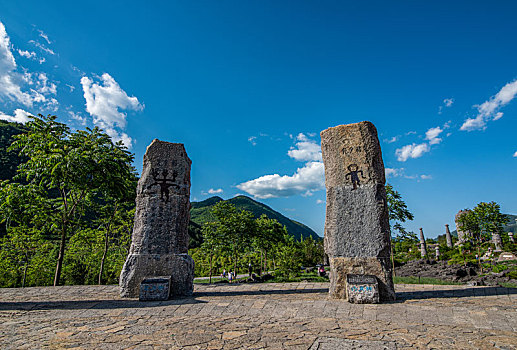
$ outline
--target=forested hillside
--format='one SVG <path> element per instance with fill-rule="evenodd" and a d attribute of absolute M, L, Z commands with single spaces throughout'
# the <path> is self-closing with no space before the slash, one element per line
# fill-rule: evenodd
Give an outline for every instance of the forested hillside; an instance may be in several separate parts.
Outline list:
<path fill-rule="evenodd" d="M 312 229 L 303 224 L 288 218 L 264 204 L 254 200 L 246 196 L 242 196 L 242 195 L 226 200 L 240 210 L 246 210 L 252 213 L 255 218 L 265 215 L 269 218 L 277 220 L 281 224 L 285 226 L 289 234 L 293 236 L 296 239 L 311 237 L 315 239 L 321 239 Z M 210 216 L 210 209 L 219 202 L 224 201 L 221 197 L 215 196 L 200 202 L 192 202 L 191 216 L 191 220 L 199 225 L 201 225 L 212 220 Z"/>

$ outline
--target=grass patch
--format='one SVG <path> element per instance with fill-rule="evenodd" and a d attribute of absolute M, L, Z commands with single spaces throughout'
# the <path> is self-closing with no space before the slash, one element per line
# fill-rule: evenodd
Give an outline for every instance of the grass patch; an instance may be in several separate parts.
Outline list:
<path fill-rule="evenodd" d="M 297 276 L 284 277 L 282 276 L 276 276 L 271 280 L 268 282 L 275 283 L 280 283 L 299 282 L 303 281 L 312 282 L 327 282 L 329 281 L 328 277 L 321 277 L 317 272 L 313 272 L 311 273 L 302 273 L 301 275 Z"/>
<path fill-rule="evenodd" d="M 209 284 L 209 279 L 207 278 L 205 279 L 194 279 L 194 283 L 197 284 Z M 220 277 L 212 277 L 212 283 L 214 283 L 222 280 L 222 278 Z M 226 278 L 225 280 L 227 280 Z"/>
<path fill-rule="evenodd" d="M 462 285 L 462 283 L 450 281 L 442 280 L 434 278 L 426 277 L 417 277 L 413 276 L 409 277 L 403 277 L 395 276 L 393 279 L 395 284 L 420 284 L 443 285 Z"/>
<path fill-rule="evenodd" d="M 507 282 L 503 282 L 501 283 L 500 284 L 500 285 L 506 288 L 517 288 L 517 284 Z"/>

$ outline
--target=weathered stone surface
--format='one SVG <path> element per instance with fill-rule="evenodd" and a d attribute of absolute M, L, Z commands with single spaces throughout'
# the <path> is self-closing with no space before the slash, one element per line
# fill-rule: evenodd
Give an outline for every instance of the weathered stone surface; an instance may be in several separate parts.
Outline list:
<path fill-rule="evenodd" d="M 361 349 L 378 350 L 396 350 L 397 346 L 395 342 L 382 341 L 376 340 L 358 340 L 342 338 L 334 337 L 335 338 L 327 337 L 321 337 L 316 340 L 308 350 L 333 350 L 338 349 L 357 350 Z"/>
<path fill-rule="evenodd" d="M 471 211 L 467 209 L 468 210 L 460 210 L 455 216 L 455 221 L 458 238 L 458 244 L 462 244 L 463 243 L 467 240 L 469 235 L 468 232 L 465 232 L 460 229 L 460 225 L 458 220 L 461 215 L 467 213 Z"/>
<path fill-rule="evenodd" d="M 363 304 L 379 303 L 379 289 L 377 279 L 375 275 L 369 275 L 347 274 L 347 289 L 346 287 L 348 301 L 352 303 Z"/>
<path fill-rule="evenodd" d="M 514 236 L 512 232 L 508 232 L 509 241 L 513 243 L 515 243 Z"/>
<path fill-rule="evenodd" d="M 440 250 L 438 245 L 436 245 L 435 248 L 435 256 L 437 260 L 439 259 L 440 255 Z"/>
<path fill-rule="evenodd" d="M 498 252 L 502 251 L 502 241 L 501 237 L 499 233 L 493 233 L 492 236 L 492 242 L 494 243 L 495 247 L 495 252 Z"/>
<path fill-rule="evenodd" d="M 427 248 L 424 235 L 423 230 L 424 229 L 420 228 L 420 247 L 421 257 L 424 258 L 427 256 Z"/>
<path fill-rule="evenodd" d="M 327 200 L 325 230 L 325 252 L 329 257 L 331 269 L 331 283 L 329 293 L 336 298 L 345 298 L 346 274 L 373 274 L 379 279 L 380 300 L 394 300 L 395 296 L 392 279 L 392 267 L 390 257 L 390 235 L 386 197 L 384 167 L 376 129 L 369 121 L 353 124 L 343 125 L 327 129 L 321 132 L 323 161 L 325 166 L 325 178 L 327 193 Z"/>
<path fill-rule="evenodd" d="M 162 349 L 405 349 L 517 349 L 517 321 L 515 307 L 517 300 L 517 288 L 473 287 L 461 285 L 396 285 L 398 302 L 379 305 L 359 305 L 328 298 L 328 283 L 293 283 L 227 284 L 212 285 L 196 284 L 193 296 L 174 300 L 146 303 L 118 298 L 118 286 L 83 285 L 52 287 L 0 288 L 0 349 L 7 349 Z"/>
<path fill-rule="evenodd" d="M 160 276 L 156 277 L 144 278 L 140 285 L 139 301 L 161 301 L 169 299 L 171 282 L 171 276 Z"/>
<path fill-rule="evenodd" d="M 447 224 L 445 225 L 446 229 L 446 243 L 449 248 L 453 247 L 452 238 L 449 228 L 449 225 Z"/>
<path fill-rule="evenodd" d="M 142 175 L 138 183 L 137 192 L 135 218 L 131 248 L 121 273 L 120 280 L 120 292 L 122 297 L 138 297 L 140 284 L 144 278 L 156 276 L 171 276 L 171 295 L 191 295 L 193 290 L 194 262 L 188 254 L 188 229 L 190 202 L 190 173 L 191 161 L 187 155 L 183 144 L 178 144 L 160 141 L 155 139 L 148 148 L 144 157 Z"/>
<path fill-rule="evenodd" d="M 498 262 L 502 262 L 507 261 L 517 260 L 517 256 L 515 255 L 511 252 L 503 252 L 499 255 Z"/>

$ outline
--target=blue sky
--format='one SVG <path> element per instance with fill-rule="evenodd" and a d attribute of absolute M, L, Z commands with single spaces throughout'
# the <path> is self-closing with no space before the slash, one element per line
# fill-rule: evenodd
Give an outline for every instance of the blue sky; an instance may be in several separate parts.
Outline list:
<path fill-rule="evenodd" d="M 429 238 L 444 233 L 444 223 L 454 227 L 454 214 L 462 208 L 471 208 L 481 201 L 497 201 L 504 212 L 517 214 L 517 67 L 516 63 L 517 5 L 514 1 L 440 1 L 356 2 L 334 1 L 158 1 L 145 5 L 138 1 L 105 1 L 71 2 L 12 1 L 0 3 L 0 119 L 24 121 L 27 114 L 52 113 L 75 128 L 98 125 L 116 139 L 122 139 L 136 155 L 135 165 L 139 170 L 146 146 L 154 139 L 184 143 L 193 162 L 191 200 L 202 200 L 216 193 L 225 199 L 240 194 L 250 195 L 323 234 L 325 203 L 323 169 L 319 147 L 319 132 L 331 126 L 369 120 L 378 128 L 388 180 L 402 195 L 416 219 L 406 226 L 417 233 L 420 226 Z"/>

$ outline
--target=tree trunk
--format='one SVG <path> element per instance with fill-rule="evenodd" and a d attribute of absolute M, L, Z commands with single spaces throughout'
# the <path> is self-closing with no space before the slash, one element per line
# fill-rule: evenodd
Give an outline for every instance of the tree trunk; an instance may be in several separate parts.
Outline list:
<path fill-rule="evenodd" d="M 267 258 L 267 250 L 264 251 L 265 256 L 264 261 L 264 270 L 267 275 L 268 273 Z"/>
<path fill-rule="evenodd" d="M 259 273 L 260 277 L 262 275 L 263 265 L 263 251 L 261 248 L 261 257 L 260 264 Z"/>
<path fill-rule="evenodd" d="M 66 235 L 65 223 L 63 223 L 63 227 L 61 236 L 61 240 L 60 245 L 58 258 L 56 268 L 54 282 L 53 286 L 58 286 L 60 281 L 60 277 L 61 273 L 64 254 L 65 245 Z"/>
<path fill-rule="evenodd" d="M 105 244 L 102 258 L 101 259 L 100 268 L 98 278 L 98 284 L 101 285 L 102 283 L 102 277 L 105 259 L 107 255 L 108 248 L 109 230 L 106 230 L 105 240 Z"/>
<path fill-rule="evenodd" d="M 234 268 L 235 280 L 237 277 L 237 253 L 235 249 L 234 251 Z"/>
<path fill-rule="evenodd" d="M 394 259 L 393 248 L 393 244 L 392 240 L 390 246 L 391 254 L 392 270 L 392 278 L 395 277 L 395 266 Z"/>
<path fill-rule="evenodd" d="M 115 204 L 115 207 L 110 219 L 106 228 L 105 241 L 104 249 L 102 259 L 101 257 L 101 261 L 100 268 L 98 278 L 98 284 L 101 285 L 102 283 L 102 277 L 104 265 L 108 250 L 109 246 L 109 237 L 112 225 L 113 220 L 118 208 L 118 204 Z"/>
<path fill-rule="evenodd" d="M 213 254 L 211 251 L 210 256 L 210 262 L 209 279 L 209 284 L 213 283 L 212 282 L 212 270 L 213 258 Z"/>
<path fill-rule="evenodd" d="M 22 288 L 24 288 L 25 287 L 26 279 L 28 264 L 28 260 L 26 260 L 24 269 L 24 273 L 22 283 Z"/>

